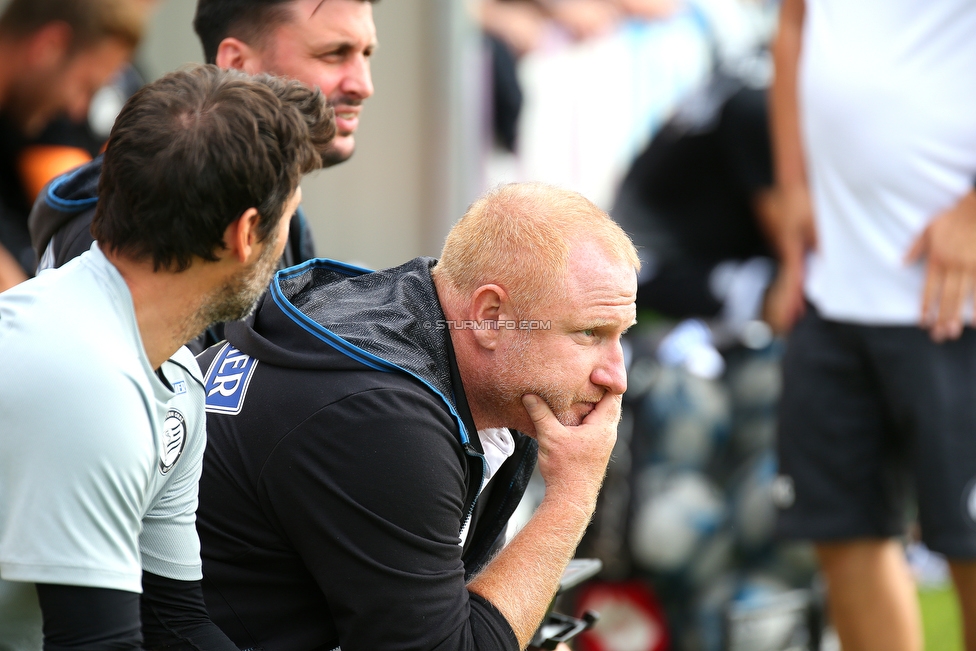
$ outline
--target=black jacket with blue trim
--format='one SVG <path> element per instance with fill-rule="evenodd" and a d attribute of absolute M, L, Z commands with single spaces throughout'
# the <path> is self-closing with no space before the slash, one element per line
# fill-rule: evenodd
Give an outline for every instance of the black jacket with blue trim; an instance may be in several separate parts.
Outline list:
<path fill-rule="evenodd" d="M 28 217 L 31 243 L 38 260 L 38 272 L 48 268 L 57 268 L 90 249 L 94 240 L 90 230 L 98 199 L 98 187 L 104 155 L 99 155 L 92 161 L 54 179 L 40 193 Z M 291 219 L 288 241 L 278 267 L 285 268 L 314 258 L 314 245 L 310 228 L 300 206 Z M 218 324 L 187 345 L 194 353 L 198 353 L 222 338 L 222 327 Z"/>
<path fill-rule="evenodd" d="M 525 488 L 536 459 L 536 442 L 516 432 L 516 450 L 482 491 L 485 459 L 460 381 L 448 331 L 435 326 L 444 319 L 429 272 L 435 260 L 419 258 L 399 267 L 373 273 L 320 259 L 279 273 L 251 321 L 227 325 L 227 343 L 216 345 L 198 358 L 206 378 L 208 401 L 208 443 L 200 489 L 198 525 L 202 543 L 207 606 L 215 622 L 242 648 L 371 650 L 402 649 L 518 649 L 517 641 L 507 621 L 490 603 L 466 590 L 466 581 L 487 562 Z M 463 547 L 459 543 L 461 527 L 472 518 Z"/>
<path fill-rule="evenodd" d="M 38 196 L 28 218 L 31 241 L 41 269 L 51 267 L 56 268 L 90 249 L 93 239 L 90 229 L 98 197 L 98 187 L 104 155 L 99 155 L 94 160 L 52 180 Z M 280 268 L 286 268 L 313 258 L 314 248 L 311 231 L 300 207 L 293 217 L 290 225 L 289 240 L 282 257 Z"/>

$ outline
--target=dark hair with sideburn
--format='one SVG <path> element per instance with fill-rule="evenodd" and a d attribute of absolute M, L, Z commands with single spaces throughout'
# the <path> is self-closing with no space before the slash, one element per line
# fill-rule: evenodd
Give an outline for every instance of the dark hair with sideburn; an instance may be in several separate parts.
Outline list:
<path fill-rule="evenodd" d="M 215 261 L 215 252 L 224 247 L 225 229 L 251 206 L 259 212 L 258 237 L 264 241 L 275 229 L 303 174 L 322 167 L 321 155 L 335 134 L 334 114 L 321 92 L 294 81 L 263 74 L 252 77 L 238 71 L 220 69 L 212 65 L 196 65 L 173 72 L 142 88 L 128 100 L 118 117 L 108 142 L 99 185 L 99 199 L 91 230 L 101 247 L 135 259 L 152 259 L 154 267 L 181 271 L 189 267 L 194 257 Z"/>

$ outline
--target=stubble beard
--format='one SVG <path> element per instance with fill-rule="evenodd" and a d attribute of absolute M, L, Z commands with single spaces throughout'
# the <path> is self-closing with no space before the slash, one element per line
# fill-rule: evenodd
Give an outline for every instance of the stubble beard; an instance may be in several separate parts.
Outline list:
<path fill-rule="evenodd" d="M 184 336 L 189 342 L 213 324 L 240 320 L 248 317 L 253 313 L 269 285 L 271 279 L 278 266 L 278 258 L 274 255 L 274 248 L 269 241 L 258 258 L 252 265 L 226 281 L 209 295 L 194 319 L 185 328 L 188 334 Z"/>
<path fill-rule="evenodd" d="M 487 391 L 490 404 L 495 405 L 498 413 L 524 414 L 525 410 L 521 397 L 526 394 L 534 394 L 543 399 L 561 424 L 568 427 L 580 425 L 584 417 L 573 411 L 573 405 L 585 402 L 598 402 L 600 397 L 571 394 L 552 383 L 539 382 L 533 379 L 533 375 L 538 376 L 545 360 L 534 359 L 529 352 L 531 345 L 531 336 L 527 333 L 520 333 L 508 353 L 509 364 L 496 375 L 493 382 L 489 382 Z"/>

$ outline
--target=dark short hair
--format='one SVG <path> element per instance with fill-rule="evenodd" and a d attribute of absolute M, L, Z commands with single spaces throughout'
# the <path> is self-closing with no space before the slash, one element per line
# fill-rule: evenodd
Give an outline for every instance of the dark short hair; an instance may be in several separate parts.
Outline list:
<path fill-rule="evenodd" d="M 256 45 L 279 25 L 287 21 L 289 17 L 288 6 L 296 0 L 199 0 L 193 26 L 202 43 L 205 59 L 209 63 L 215 63 L 219 45 L 226 37 L 233 36 L 251 45 Z M 379 0 L 359 0 L 374 3 Z"/>
<path fill-rule="evenodd" d="M 137 91 L 124 106 L 112 130 L 105 153 L 92 232 L 100 246 L 135 259 L 152 259 L 154 267 L 180 271 L 188 268 L 194 257 L 213 261 L 222 247 L 226 228 L 252 206 L 261 216 L 257 229 L 259 240 L 266 240 L 281 220 L 286 202 L 297 188 L 302 175 L 322 166 L 321 153 L 335 134 L 334 114 L 321 92 L 294 81 L 267 75 L 252 76 L 210 65 L 195 65 L 171 73 Z"/>

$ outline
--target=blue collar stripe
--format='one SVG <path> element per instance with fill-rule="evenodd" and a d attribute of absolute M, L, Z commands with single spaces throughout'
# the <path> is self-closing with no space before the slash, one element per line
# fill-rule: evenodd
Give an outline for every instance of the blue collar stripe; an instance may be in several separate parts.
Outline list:
<path fill-rule="evenodd" d="M 441 392 L 425 379 L 414 373 L 351 344 L 312 319 L 293 306 L 285 297 L 280 287 L 280 280 L 289 278 L 299 274 L 311 266 L 334 268 L 333 265 L 358 272 L 349 275 L 359 275 L 369 272 L 353 266 L 324 259 L 316 259 L 279 272 L 274 278 L 271 285 L 272 298 L 277 306 L 299 326 L 317 338 L 344 354 L 370 368 L 384 372 L 400 372 L 415 378 L 441 398 L 458 424 L 462 445 L 468 445 L 469 439 L 465 425 L 453 405 Z"/>
<path fill-rule="evenodd" d="M 48 187 L 45 199 L 47 204 L 51 207 L 59 210 L 75 212 L 96 204 L 98 200 L 98 196 L 81 199 L 71 200 L 59 197 L 55 192 L 63 185 L 70 180 L 82 170 L 80 168 L 74 171 L 56 178 Z"/>
<path fill-rule="evenodd" d="M 302 274 L 307 270 L 311 268 L 325 268 L 340 274 L 351 277 L 373 273 L 373 270 L 325 258 L 314 258 L 298 264 L 278 271 L 276 275 L 286 280 Z"/>

